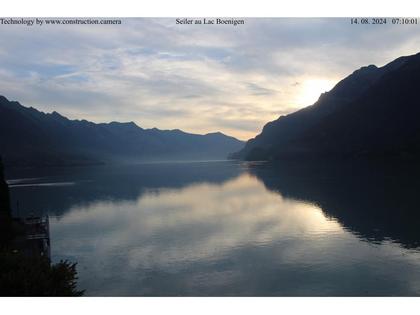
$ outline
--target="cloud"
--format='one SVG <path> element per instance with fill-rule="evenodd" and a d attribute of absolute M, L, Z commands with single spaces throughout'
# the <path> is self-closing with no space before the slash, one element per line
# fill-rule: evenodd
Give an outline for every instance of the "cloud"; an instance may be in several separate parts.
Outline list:
<path fill-rule="evenodd" d="M 227 25 L 176 25 L 175 19 L 124 19 L 122 25 L 61 25 L 36 27 L 4 26 L 0 27 L 0 36 L 5 44 L 0 49 L 0 94 L 46 111 L 57 111 L 71 118 L 86 118 L 97 122 L 133 120 L 144 128 L 180 129 L 202 133 L 220 131 L 245 139 L 255 136 L 266 122 L 277 118 L 278 113 L 288 113 L 302 107 L 297 100 L 305 81 L 317 79 L 336 82 L 356 69 L 367 64 L 382 65 L 399 56 L 416 53 L 420 43 L 420 30 L 415 26 L 406 25 L 402 27 L 390 24 L 378 26 L 351 25 L 348 19 L 309 19 L 303 18 L 247 19 L 245 25 L 234 27 Z"/>
<path fill-rule="evenodd" d="M 260 96 L 262 95 L 269 96 L 274 95 L 278 92 L 272 89 L 265 88 L 257 84 L 253 83 L 248 83 L 247 85 L 249 90 L 250 90 L 252 95 Z"/>

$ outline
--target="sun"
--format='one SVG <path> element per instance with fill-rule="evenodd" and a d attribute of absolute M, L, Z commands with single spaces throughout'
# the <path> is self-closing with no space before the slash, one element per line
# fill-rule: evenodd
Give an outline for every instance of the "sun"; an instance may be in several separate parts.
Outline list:
<path fill-rule="evenodd" d="M 296 103 L 299 107 L 303 107 L 311 105 L 316 102 L 321 94 L 328 91 L 332 89 L 336 82 L 331 80 L 325 79 L 309 79 L 304 81 L 298 85 L 299 88 L 297 92 Z"/>

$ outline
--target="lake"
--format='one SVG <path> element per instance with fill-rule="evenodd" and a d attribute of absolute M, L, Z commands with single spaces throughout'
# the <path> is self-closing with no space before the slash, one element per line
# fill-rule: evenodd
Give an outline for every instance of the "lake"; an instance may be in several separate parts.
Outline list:
<path fill-rule="evenodd" d="M 281 164 L 217 161 L 213 162 L 157 163 L 130 165 L 8 170 L 7 175 L 10 187 L 14 214 L 50 214 L 52 258 L 54 262 L 66 259 L 78 263 L 79 289 L 85 289 L 88 296 L 403 296 L 420 296 L 420 246 L 419 171 L 414 167 L 355 166 Z"/>

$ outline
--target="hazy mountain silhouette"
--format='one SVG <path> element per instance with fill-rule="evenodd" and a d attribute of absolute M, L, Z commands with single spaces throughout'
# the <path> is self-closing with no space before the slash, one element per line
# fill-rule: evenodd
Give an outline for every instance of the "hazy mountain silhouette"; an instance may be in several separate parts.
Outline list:
<path fill-rule="evenodd" d="M 409 56 L 401 57 L 386 65 L 379 68 L 373 65 L 359 69 L 341 81 L 329 92 L 322 94 L 315 104 L 266 124 L 261 133 L 255 138 L 248 141 L 244 149 L 232 155 L 232 157 L 250 160 L 274 160 L 288 158 L 335 158 L 339 159 L 370 158 L 415 158 L 420 156 L 420 107 L 418 101 L 418 89 L 420 85 L 420 54 Z"/>
<path fill-rule="evenodd" d="M 25 107 L 18 103 L 7 100 L 4 96 L 0 96 L 0 152 L 4 158 L 5 164 L 14 165 L 73 165 L 115 161 L 162 160 L 184 160 L 225 159 L 230 152 L 243 148 L 243 142 L 218 132 L 204 135 L 192 134 L 177 130 L 142 129 L 132 122 L 126 123 L 113 122 L 109 123 L 95 123 L 84 120 L 70 120 L 56 112 L 50 113 L 43 113 L 31 107 Z"/>

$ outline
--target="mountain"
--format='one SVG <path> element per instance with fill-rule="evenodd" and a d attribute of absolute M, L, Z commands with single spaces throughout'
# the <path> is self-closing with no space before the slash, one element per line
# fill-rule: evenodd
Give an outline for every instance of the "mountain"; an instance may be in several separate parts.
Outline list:
<path fill-rule="evenodd" d="M 241 151 L 231 154 L 233 158 L 252 160 L 307 159 L 317 158 L 346 159 L 366 159 L 408 158 L 414 159 L 420 156 L 420 109 L 419 98 L 420 76 L 420 53 L 415 55 L 401 57 L 382 67 L 377 67 L 373 65 L 361 68 L 342 80 L 330 91 L 321 95 L 317 102 L 310 106 L 266 124 L 258 136 L 248 141 L 245 147 Z"/>
<path fill-rule="evenodd" d="M 133 122 L 123 123 L 115 122 L 98 124 L 84 120 L 71 120 L 56 112 L 50 113 L 43 113 L 31 107 L 26 107 L 17 102 L 11 101 L 0 95 L 0 153 L 7 165 L 49 165 L 77 165 L 102 163 L 122 161 L 127 162 L 159 160 L 193 160 L 222 159 L 226 158 L 229 152 L 236 151 L 243 147 L 243 142 L 218 132 L 204 135 L 191 134 L 178 130 L 143 129 Z"/>

